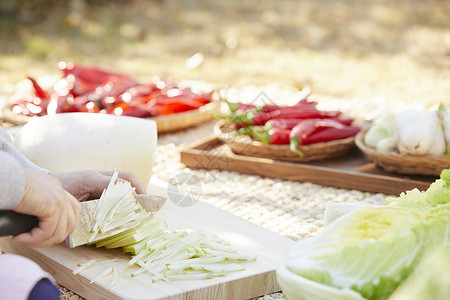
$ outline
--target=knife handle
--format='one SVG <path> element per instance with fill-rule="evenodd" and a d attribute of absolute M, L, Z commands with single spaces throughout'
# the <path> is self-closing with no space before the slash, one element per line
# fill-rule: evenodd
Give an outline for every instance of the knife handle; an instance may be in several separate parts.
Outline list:
<path fill-rule="evenodd" d="M 19 234 L 29 232 L 35 227 L 38 227 L 39 223 L 39 219 L 35 216 L 24 214 L 18 213 L 11 210 L 0 210 L 0 236 L 18 235 Z"/>

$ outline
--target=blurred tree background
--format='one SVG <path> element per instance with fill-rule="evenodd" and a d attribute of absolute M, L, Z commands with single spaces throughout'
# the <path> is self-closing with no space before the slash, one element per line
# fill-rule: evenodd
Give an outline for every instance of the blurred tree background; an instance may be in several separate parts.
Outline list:
<path fill-rule="evenodd" d="M 23 80 L 27 74 L 32 76 L 59 75 L 56 64 L 60 61 L 72 61 L 80 64 L 95 65 L 141 78 L 155 76 L 199 80 L 222 86 L 264 85 L 274 83 L 288 87 L 310 86 L 314 94 L 343 98 L 383 96 L 389 99 L 410 100 L 422 100 L 431 103 L 450 102 L 450 0 L 378 0 L 282 0 L 278 1 L 262 0 L 241 1 L 197 0 L 184 1 L 168 0 L 71 0 L 67 1 L 49 0 L 0 0 L 0 92 L 10 89 L 11 85 Z"/>

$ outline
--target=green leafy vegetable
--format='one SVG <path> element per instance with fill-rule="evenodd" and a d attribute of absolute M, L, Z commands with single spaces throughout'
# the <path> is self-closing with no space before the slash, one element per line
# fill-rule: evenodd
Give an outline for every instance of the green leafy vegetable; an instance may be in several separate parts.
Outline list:
<path fill-rule="evenodd" d="M 450 170 L 444 170 L 441 175 L 441 179 L 432 184 L 427 191 L 421 192 L 416 189 L 402 194 L 397 198 L 389 198 L 389 204 L 384 206 L 368 206 L 356 209 L 333 222 L 318 235 L 300 242 L 293 248 L 277 270 L 277 278 L 287 299 L 385 299 L 394 292 L 401 283 L 406 280 L 430 249 L 441 249 L 450 243 Z"/>
<path fill-rule="evenodd" d="M 441 299 L 447 299 L 450 294 L 450 277 L 446 275 L 450 267 L 450 246 L 446 246 L 445 248 L 432 251 L 425 256 L 423 260 L 407 280 L 407 281 L 398 288 L 390 298 L 390 300 L 408 300 L 413 299 L 418 300 Z"/>

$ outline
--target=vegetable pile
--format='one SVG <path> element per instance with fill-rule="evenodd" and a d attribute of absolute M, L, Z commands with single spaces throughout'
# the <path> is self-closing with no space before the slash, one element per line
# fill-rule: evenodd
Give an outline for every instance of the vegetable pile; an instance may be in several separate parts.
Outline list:
<path fill-rule="evenodd" d="M 319 110 L 316 106 L 318 102 L 308 101 L 306 96 L 293 106 L 285 106 L 269 104 L 258 106 L 251 104 L 239 103 L 232 103 L 225 100 L 230 110 L 230 114 L 215 115 L 216 118 L 225 120 L 226 122 L 235 124 L 238 129 L 236 135 L 248 135 L 254 140 L 262 142 L 266 144 L 285 145 L 290 145 L 291 151 L 302 157 L 302 153 L 297 148 L 298 145 L 306 145 L 348 138 L 353 136 L 361 130 L 358 126 L 353 125 L 354 119 L 343 117 L 341 111 L 331 111 Z"/>
<path fill-rule="evenodd" d="M 441 174 L 441 178 L 435 182 L 423 193 L 416 189 L 401 194 L 398 198 L 388 198 L 389 204 L 384 206 L 368 206 L 357 209 L 339 218 L 328 226 L 318 235 L 297 243 L 277 270 L 278 281 L 288 299 L 386 299 L 407 279 L 426 257 L 428 262 L 444 252 L 448 253 L 450 237 L 450 170 L 444 170 Z M 448 286 L 444 290 L 448 290 Z"/>
<path fill-rule="evenodd" d="M 446 107 L 441 105 L 437 111 L 424 111 L 410 110 L 404 111 L 398 114 L 389 113 L 381 115 L 373 121 L 364 138 L 364 143 L 369 146 L 379 151 L 390 152 L 398 152 L 405 155 L 425 155 L 442 156 L 450 151 L 450 113 Z"/>
<path fill-rule="evenodd" d="M 126 270 L 132 277 L 149 273 L 151 282 L 173 280 L 189 280 L 208 279 L 219 276 L 224 276 L 228 273 L 246 269 L 242 262 L 257 260 L 257 256 L 239 251 L 228 243 L 209 233 L 187 230 L 172 230 L 168 229 L 167 223 L 161 219 L 153 216 L 148 212 L 142 209 L 133 196 L 134 189 L 129 182 L 115 182 L 118 173 L 115 173 L 95 208 L 94 218 L 90 223 L 87 241 L 97 247 L 104 247 L 108 249 L 121 248 L 123 252 L 132 254 L 132 258 L 128 261 Z M 93 282 L 112 274 L 111 285 L 116 283 L 119 269 L 113 265 L 99 275 Z M 105 263 L 101 261 L 91 260 L 79 265 L 79 268 L 73 271 L 74 276 L 92 266 Z M 110 266 L 112 261 L 107 262 Z M 121 228 L 120 232 L 116 231 Z"/>
<path fill-rule="evenodd" d="M 58 66 L 62 73 L 62 77 L 53 87 L 51 91 L 47 91 L 40 87 L 34 78 L 27 77 L 32 83 L 35 91 L 34 95 L 30 95 L 13 103 L 11 109 L 14 113 L 29 116 L 40 116 L 48 114 L 78 112 L 101 113 L 139 117 L 153 117 L 172 114 L 196 109 L 210 102 L 213 92 L 204 92 L 185 86 L 181 83 L 169 80 L 163 80 L 157 77 L 153 78 L 151 83 L 140 83 L 136 80 L 126 75 L 111 72 L 95 67 L 87 67 L 64 62 L 60 62 Z"/>

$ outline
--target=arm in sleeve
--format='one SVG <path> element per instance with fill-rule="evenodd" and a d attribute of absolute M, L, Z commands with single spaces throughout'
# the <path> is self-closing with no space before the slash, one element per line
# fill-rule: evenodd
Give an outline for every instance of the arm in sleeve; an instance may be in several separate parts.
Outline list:
<path fill-rule="evenodd" d="M 49 171 L 40 167 L 36 165 L 28 159 L 14 147 L 11 139 L 7 132 L 0 128 L 0 151 L 2 151 L 11 154 L 23 167 L 36 172 L 48 174 L 50 172 Z"/>
<path fill-rule="evenodd" d="M 12 141 L 7 132 L 0 128 L 0 209 L 11 209 L 17 206 L 21 200 L 23 195 L 25 184 L 25 178 L 23 168 L 29 169 L 33 171 L 48 174 L 48 170 L 43 169 L 34 164 L 30 161 L 13 146 Z"/>
<path fill-rule="evenodd" d="M 22 198 L 24 190 L 25 184 L 25 178 L 22 165 L 11 155 L 7 153 L 0 151 L 0 209 L 12 209 L 18 205 Z"/>

